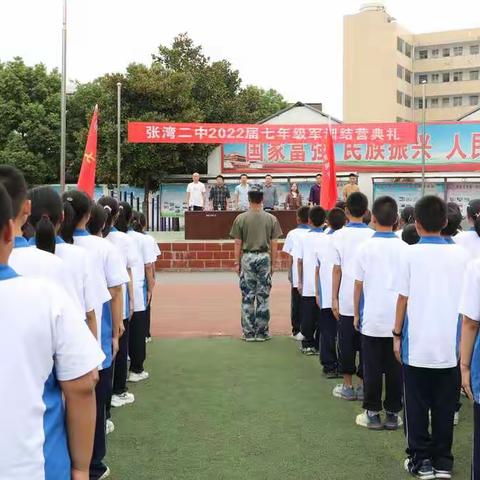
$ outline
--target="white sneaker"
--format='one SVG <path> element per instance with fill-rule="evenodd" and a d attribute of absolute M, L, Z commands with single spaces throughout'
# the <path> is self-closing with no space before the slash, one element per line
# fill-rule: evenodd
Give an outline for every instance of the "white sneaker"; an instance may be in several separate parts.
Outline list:
<path fill-rule="evenodd" d="M 130 372 L 127 380 L 130 382 L 136 383 L 140 382 L 149 378 L 149 373 L 145 371 L 138 373 Z"/>
<path fill-rule="evenodd" d="M 111 473 L 111 472 L 108 466 L 107 465 L 106 470 L 102 476 L 101 477 L 100 476 L 98 480 L 103 480 L 109 477 Z"/>
<path fill-rule="evenodd" d="M 116 394 L 112 395 L 111 402 L 112 407 L 118 408 L 123 406 L 129 404 L 133 403 L 135 400 L 135 398 L 133 394 L 128 392 L 124 392 L 124 393 L 117 395 Z"/>
<path fill-rule="evenodd" d="M 152 342 L 152 338 L 150 337 L 146 337 L 146 343 L 151 343 Z"/>
<path fill-rule="evenodd" d="M 337 398 L 342 398 L 342 395 L 341 395 L 343 388 L 343 384 L 337 384 L 334 388 L 332 392 L 332 395 Z"/>
<path fill-rule="evenodd" d="M 454 423 L 453 421 L 454 426 L 457 426 L 459 423 L 459 411 L 457 411 L 456 413 L 455 411 L 454 418 Z"/>
<path fill-rule="evenodd" d="M 297 333 L 294 337 L 296 341 L 303 341 L 305 338 L 301 332 L 300 332 L 298 333 Z"/>
<path fill-rule="evenodd" d="M 114 422 L 109 419 L 107 419 L 106 422 L 106 434 L 108 435 L 114 431 L 115 429 Z"/>

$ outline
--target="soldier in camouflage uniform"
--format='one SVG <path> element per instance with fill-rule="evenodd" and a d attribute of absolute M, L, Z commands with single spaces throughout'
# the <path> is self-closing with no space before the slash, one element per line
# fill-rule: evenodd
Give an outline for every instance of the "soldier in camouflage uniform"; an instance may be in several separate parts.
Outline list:
<path fill-rule="evenodd" d="M 269 330 L 270 313 L 269 308 L 269 299 L 272 282 L 273 267 L 277 251 L 277 240 L 282 234 L 277 218 L 262 209 L 263 194 L 261 190 L 253 188 L 248 194 L 250 206 L 248 211 L 237 216 L 230 232 L 230 236 L 235 239 L 235 265 L 238 269 L 242 298 L 241 321 L 245 341 L 264 341 L 270 339 Z"/>

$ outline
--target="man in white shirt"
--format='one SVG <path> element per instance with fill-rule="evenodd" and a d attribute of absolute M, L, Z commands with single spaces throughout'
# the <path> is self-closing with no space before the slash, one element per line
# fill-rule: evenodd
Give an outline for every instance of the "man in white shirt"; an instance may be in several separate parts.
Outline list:
<path fill-rule="evenodd" d="M 248 193 L 250 189 L 248 182 L 248 177 L 246 174 L 242 174 L 240 178 L 240 184 L 235 187 L 235 195 L 236 209 L 245 211 L 248 210 L 249 206 Z"/>
<path fill-rule="evenodd" d="M 399 413 L 402 408 L 402 391 L 401 368 L 394 355 L 392 329 L 395 319 L 397 295 L 391 288 L 390 278 L 396 274 L 397 260 L 402 248 L 407 247 L 393 231 L 393 227 L 398 217 L 398 206 L 393 198 L 385 196 L 375 199 L 372 210 L 372 222 L 376 231 L 372 238 L 368 239 L 358 248 L 355 268 L 354 315 L 354 326 L 361 334 L 364 382 L 364 412 L 357 416 L 356 424 L 374 430 L 397 430 L 400 425 Z M 385 399 L 382 404 L 383 377 L 385 373 Z M 387 414 L 384 422 L 379 414 L 384 408 Z"/>
<path fill-rule="evenodd" d="M 310 229 L 308 223 L 309 211 L 309 207 L 300 207 L 297 211 L 297 226 L 294 230 L 289 231 L 284 242 L 283 251 L 289 255 L 288 260 L 289 279 L 291 286 L 291 313 L 292 337 L 299 341 L 303 339 L 301 332 L 301 295 L 298 290 L 298 259 L 295 254 L 297 243 L 307 234 Z"/>
<path fill-rule="evenodd" d="M 204 209 L 206 197 L 206 189 L 204 184 L 199 181 L 200 177 L 199 173 L 194 173 L 192 177 L 193 181 L 187 185 L 187 189 L 186 202 L 189 210 L 196 211 L 201 211 Z"/>
<path fill-rule="evenodd" d="M 0 347 L 5 357 L 15 359 L 15 367 L 4 361 L 0 369 L 3 386 L 0 414 L 0 478 L 5 479 L 28 480 L 44 480 L 57 479 L 88 480 L 94 433 L 96 411 L 94 390 L 97 379 L 96 366 L 103 361 L 104 356 L 84 320 L 83 316 L 69 297 L 63 290 L 47 280 L 19 276 L 7 263 L 13 244 L 13 213 L 11 200 L 4 186 L 0 184 L 0 295 L 2 331 Z"/>
<path fill-rule="evenodd" d="M 451 478 L 453 463 L 452 444 L 453 440 L 454 416 L 460 384 L 457 366 L 458 362 L 458 342 L 460 327 L 459 305 L 464 275 L 469 257 L 467 252 L 460 246 L 447 243 L 439 234 L 447 223 L 447 208 L 444 201 L 434 196 L 426 196 L 417 202 L 415 209 L 416 226 L 421 238 L 420 243 L 405 248 L 400 258 L 400 267 L 394 286 L 398 296 L 395 327 L 393 331 L 395 354 L 403 366 L 405 416 L 408 457 L 405 462 L 405 469 L 418 478 Z M 429 430 L 429 412 L 431 412 L 431 434 Z"/>

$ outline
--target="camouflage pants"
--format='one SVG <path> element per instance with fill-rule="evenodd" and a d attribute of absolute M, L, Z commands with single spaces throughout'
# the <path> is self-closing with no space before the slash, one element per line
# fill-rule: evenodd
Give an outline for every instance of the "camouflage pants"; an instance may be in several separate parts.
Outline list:
<path fill-rule="evenodd" d="M 240 277 L 240 286 L 242 297 L 242 304 L 241 319 L 244 336 L 264 335 L 268 334 L 268 326 L 270 318 L 269 303 L 269 297 L 272 283 L 271 274 L 270 257 L 269 253 L 247 253 L 242 256 L 242 267 Z"/>

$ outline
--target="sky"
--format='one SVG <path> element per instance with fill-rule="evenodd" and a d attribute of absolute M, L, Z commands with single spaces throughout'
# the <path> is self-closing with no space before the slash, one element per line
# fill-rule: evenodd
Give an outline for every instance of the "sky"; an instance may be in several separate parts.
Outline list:
<path fill-rule="evenodd" d="M 68 0 L 68 40 L 67 75 L 69 79 L 88 81 L 108 72 L 122 72 L 130 62 L 150 63 L 152 55 L 160 44 L 170 44 L 176 33 L 187 32 L 212 60 L 228 59 L 239 72 L 244 83 L 278 90 L 290 102 L 297 101 L 323 103 L 324 112 L 342 119 L 342 55 L 343 15 L 357 13 L 363 2 L 359 0 L 244 0 L 240 1 L 218 0 Z M 7 61 L 16 56 L 23 57 L 27 64 L 44 63 L 50 68 L 61 67 L 62 0 L 0 0 L 0 61 Z M 437 0 L 386 0 L 385 4 L 388 12 L 413 33 L 443 30 L 478 27 L 478 0 L 441 1 Z"/>

